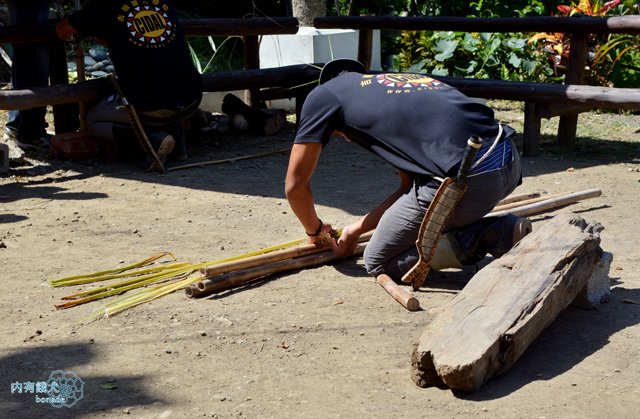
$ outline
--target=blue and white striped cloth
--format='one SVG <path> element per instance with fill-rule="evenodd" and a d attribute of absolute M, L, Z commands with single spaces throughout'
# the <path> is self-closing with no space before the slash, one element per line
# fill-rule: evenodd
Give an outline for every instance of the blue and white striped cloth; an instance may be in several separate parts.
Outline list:
<path fill-rule="evenodd" d="M 485 159 L 479 164 L 471 169 L 469 176 L 478 175 L 500 169 L 513 160 L 512 141 L 508 139 L 502 139 Z M 487 142 L 480 148 L 474 161 L 480 160 L 489 150 L 491 146 L 491 142 Z"/>

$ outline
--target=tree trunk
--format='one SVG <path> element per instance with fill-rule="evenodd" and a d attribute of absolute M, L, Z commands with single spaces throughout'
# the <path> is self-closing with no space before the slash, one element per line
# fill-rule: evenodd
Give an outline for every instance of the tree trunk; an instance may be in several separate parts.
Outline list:
<path fill-rule="evenodd" d="M 313 26 L 313 19 L 316 17 L 322 17 L 326 16 L 326 5 L 324 0 L 292 0 L 292 6 L 293 16 L 297 18 L 299 21 L 300 26 Z"/>

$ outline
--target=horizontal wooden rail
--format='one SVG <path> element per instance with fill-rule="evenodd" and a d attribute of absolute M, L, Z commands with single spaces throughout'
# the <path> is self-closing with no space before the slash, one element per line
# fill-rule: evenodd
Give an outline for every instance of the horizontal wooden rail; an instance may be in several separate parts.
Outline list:
<path fill-rule="evenodd" d="M 319 79 L 320 67 L 316 65 L 300 64 L 273 68 L 222 72 L 203 75 L 203 82 L 204 91 L 229 91 L 268 87 L 280 87 L 292 89 Z M 76 102 L 85 102 L 101 98 L 111 91 L 110 83 L 105 79 L 101 78 L 68 85 L 55 85 L 41 88 L 24 90 L 6 90 L 0 91 L 0 109 L 8 110 L 15 109 L 26 109 L 38 106 L 51 105 L 57 105 Z"/>
<path fill-rule="evenodd" d="M 226 18 L 204 19 L 186 19 L 180 20 L 185 36 L 252 36 L 276 34 L 295 34 L 298 30 L 298 19 L 291 17 L 275 17 L 271 18 L 253 17 L 246 18 Z M 37 27 L 25 25 L 0 26 L 0 43 L 52 42 L 58 40 L 55 31 L 55 20 L 48 25 Z"/>
<path fill-rule="evenodd" d="M 555 17 L 494 18 L 435 17 L 362 16 L 318 17 L 314 19 L 314 27 L 329 29 L 404 30 L 417 31 L 422 30 L 443 31 L 521 33 L 531 32 L 596 33 L 625 33 L 636 34 L 640 33 L 640 15 L 632 16 L 598 17 L 583 17 L 577 18 Z"/>
<path fill-rule="evenodd" d="M 223 19 L 225 18 L 207 19 L 187 19 L 181 20 L 183 30 L 186 36 L 212 36 L 216 35 L 227 36 L 235 35 L 240 36 L 249 36 L 279 34 L 295 34 L 298 30 L 298 19 L 291 17 L 276 17 L 272 18 L 248 17 L 249 18 Z"/>
<path fill-rule="evenodd" d="M 582 85 L 566 85 L 546 83 L 524 82 L 517 82 L 497 80 L 433 76 L 441 81 L 457 88 L 469 96 L 490 99 L 498 99 L 553 104 L 568 104 L 577 103 L 589 108 L 604 108 L 617 109 L 640 110 L 640 88 L 616 88 Z"/>

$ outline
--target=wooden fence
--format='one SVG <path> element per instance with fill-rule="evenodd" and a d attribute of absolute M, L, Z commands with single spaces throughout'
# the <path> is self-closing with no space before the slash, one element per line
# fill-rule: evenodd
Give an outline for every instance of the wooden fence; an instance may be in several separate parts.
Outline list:
<path fill-rule="evenodd" d="M 555 18 L 551 17 L 509 18 L 406 17 L 330 17 L 316 18 L 313 25 L 317 28 L 354 29 L 359 31 L 358 58 L 369 68 L 371 60 L 373 30 L 411 30 L 514 33 L 561 32 L 571 34 L 571 52 L 565 84 L 529 83 L 449 77 L 436 77 L 471 96 L 492 99 L 505 99 L 525 102 L 524 155 L 534 155 L 539 152 L 541 118 L 560 116 L 558 134 L 559 142 L 566 146 L 572 145 L 575 139 L 578 113 L 597 108 L 640 110 L 640 89 L 584 86 L 583 81 L 589 35 L 615 33 L 640 34 L 640 16 L 612 17 Z M 317 80 L 321 64 L 306 64 L 259 70 L 259 39 L 261 35 L 278 34 L 296 34 L 299 22 L 294 18 L 252 18 L 234 19 L 196 19 L 182 21 L 186 36 L 241 36 L 244 44 L 244 70 L 203 75 L 204 91 L 249 90 L 249 100 L 255 104 L 262 100 L 295 96 L 298 108 L 312 86 L 310 82 Z M 97 99 L 110 88 L 104 80 L 91 80 L 69 85 L 65 46 L 55 35 L 54 26 L 38 28 L 13 26 L 0 28 L 0 42 L 50 42 L 52 53 L 51 86 L 42 89 L 0 91 L 0 109 L 23 109 L 35 106 L 53 105 L 56 132 L 66 132 L 77 128 L 77 103 Z"/>
<path fill-rule="evenodd" d="M 278 34 L 295 34 L 299 28 L 297 18 L 283 17 L 268 18 L 250 17 L 234 19 L 189 19 L 181 21 L 186 37 L 207 36 L 240 36 L 243 42 L 244 70 L 223 72 L 203 75 L 203 89 L 210 92 L 244 90 L 248 92 L 247 99 L 255 104 L 263 100 L 286 98 L 297 98 L 296 103 L 299 107 L 312 87 L 310 83 L 318 79 L 322 64 L 311 64 L 287 66 L 277 68 L 259 69 L 259 37 L 263 35 Z M 56 133 L 74 131 L 78 126 L 78 103 L 91 101 L 104 96 L 111 88 L 107 80 L 95 79 L 69 85 L 65 44 L 56 37 L 54 24 L 42 27 L 14 26 L 0 27 L 0 43 L 40 42 L 49 44 L 51 52 L 50 86 L 41 88 L 18 90 L 0 90 L 0 109 L 25 109 L 37 106 L 51 105 L 53 108 L 55 129 Z"/>

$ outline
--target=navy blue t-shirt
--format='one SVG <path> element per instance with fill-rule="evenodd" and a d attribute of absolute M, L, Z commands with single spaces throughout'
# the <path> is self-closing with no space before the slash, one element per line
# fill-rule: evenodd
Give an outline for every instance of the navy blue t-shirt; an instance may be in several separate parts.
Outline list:
<path fill-rule="evenodd" d="M 401 73 L 374 74 L 345 73 L 315 88 L 308 96 L 303 105 L 295 143 L 318 142 L 326 144 L 334 130 L 343 132 L 353 141 L 376 154 L 399 169 L 419 175 L 453 176 L 462 158 L 468 138 L 473 135 L 492 142 L 498 133 L 498 125 L 490 108 L 464 95 L 456 89 L 439 81 L 421 74 Z"/>
<path fill-rule="evenodd" d="M 70 24 L 83 36 L 97 38 L 106 41 L 122 89 L 128 100 L 141 111 L 161 109 L 175 109 L 194 103 L 202 94 L 202 80 L 193 63 L 180 28 L 175 8 L 171 0 L 97 0 L 81 10 L 72 14 L 68 17 Z"/>

